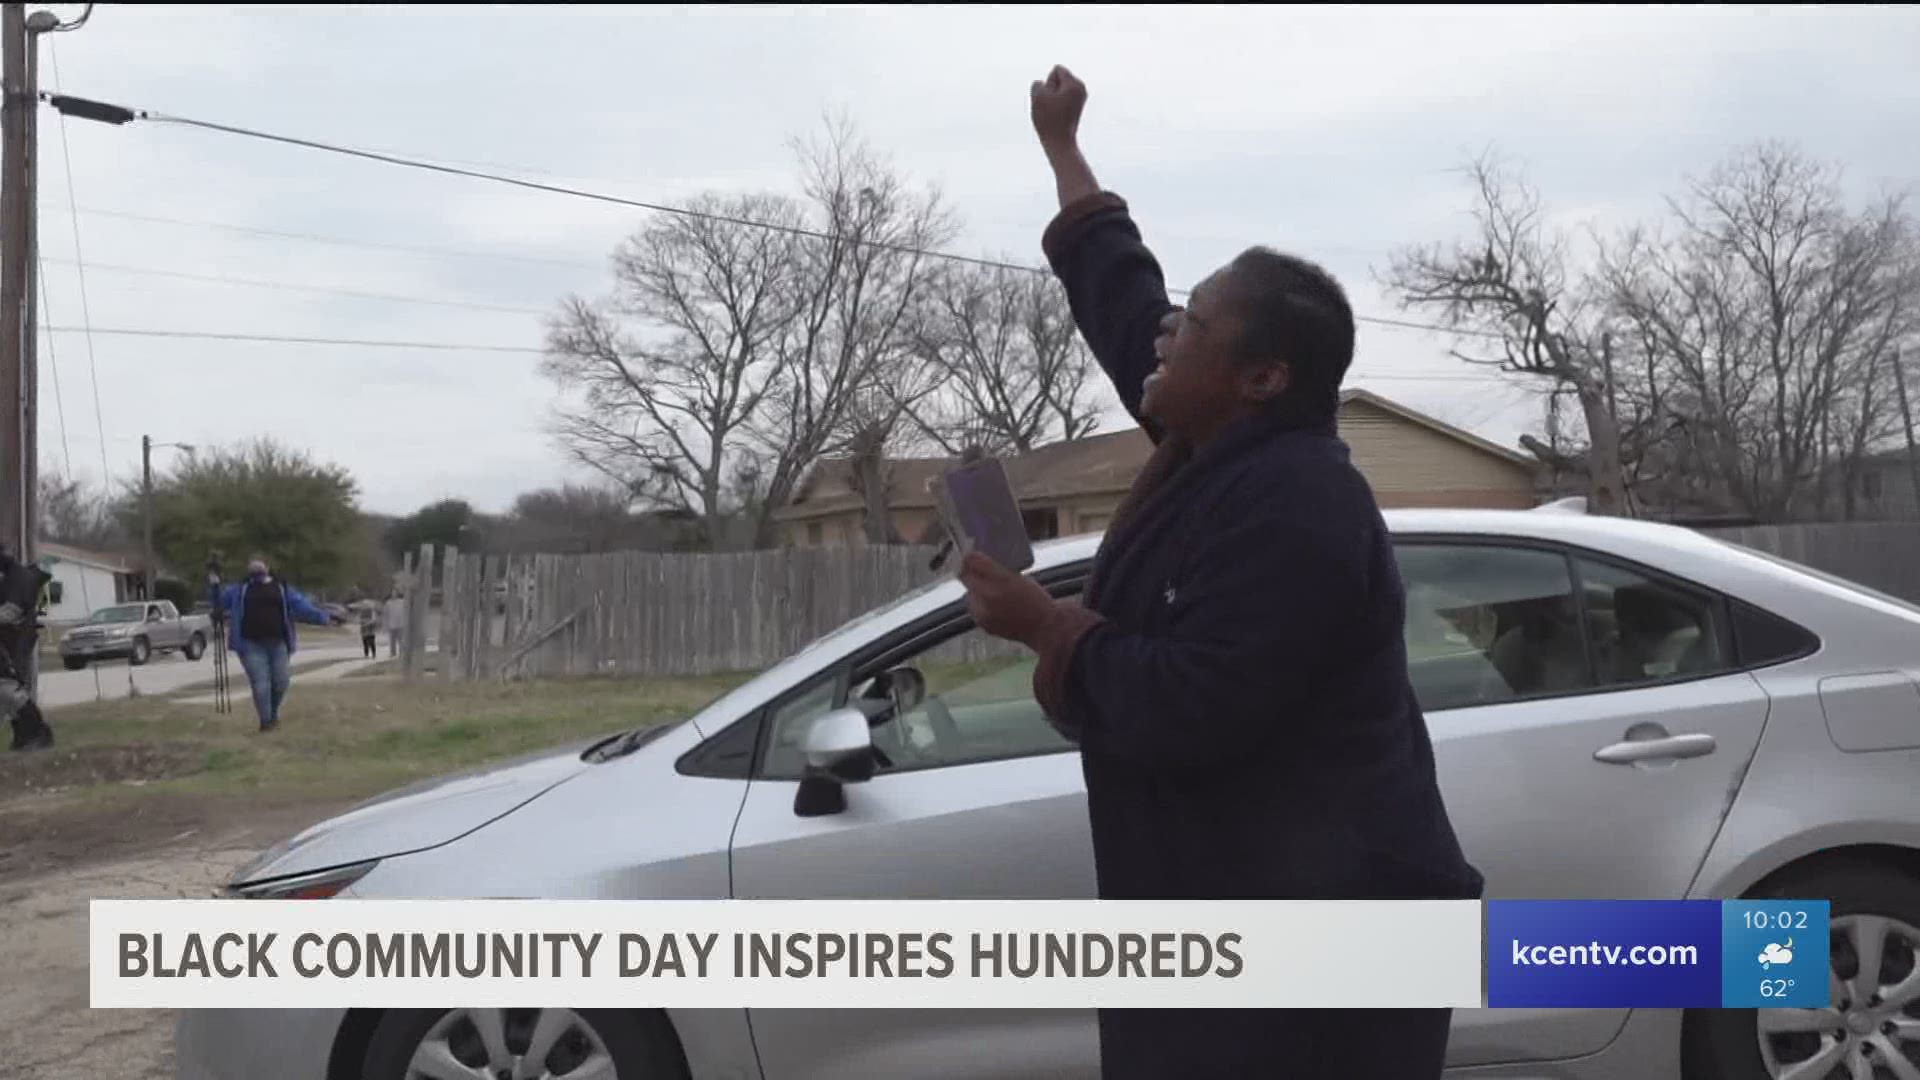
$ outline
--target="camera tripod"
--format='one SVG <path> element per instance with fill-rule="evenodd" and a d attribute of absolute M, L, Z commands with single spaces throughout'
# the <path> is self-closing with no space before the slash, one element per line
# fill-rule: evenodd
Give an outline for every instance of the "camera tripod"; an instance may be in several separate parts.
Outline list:
<path fill-rule="evenodd" d="M 214 684 L 214 702 L 216 713 L 231 713 L 229 690 L 229 661 L 227 645 L 227 613 L 221 601 L 222 585 L 218 555 L 209 556 L 207 567 L 207 591 L 213 640 L 210 644 L 213 652 Z"/>

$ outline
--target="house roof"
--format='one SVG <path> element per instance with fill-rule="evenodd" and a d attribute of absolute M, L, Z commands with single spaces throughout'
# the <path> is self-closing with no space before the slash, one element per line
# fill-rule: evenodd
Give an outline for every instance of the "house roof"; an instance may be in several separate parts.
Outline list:
<path fill-rule="evenodd" d="M 1011 484 L 1023 501 L 1127 490 L 1152 451 L 1152 444 L 1143 431 L 1134 429 L 1058 442 L 1004 459 Z M 861 508 L 864 503 L 855 485 L 851 458 L 835 457 L 818 462 L 789 505 L 774 513 L 776 520 L 798 520 Z M 888 505 L 895 509 L 930 509 L 934 504 L 926 482 L 958 462 L 958 457 L 889 459 Z"/>
<path fill-rule="evenodd" d="M 1352 388 L 1341 391 L 1342 406 L 1353 400 L 1374 406 L 1408 421 L 1457 440 L 1482 451 L 1532 470 L 1540 464 L 1535 459 L 1516 450 L 1505 447 L 1385 397 L 1360 388 Z"/>
<path fill-rule="evenodd" d="M 1121 431 L 1053 443 L 1004 460 L 1011 482 L 1022 502 L 1126 491 L 1154 448 L 1149 438 L 1137 427 Z M 817 461 L 789 504 L 772 515 L 779 521 L 805 520 L 863 508 L 863 501 L 855 485 L 850 457 L 829 457 Z M 1354 402 L 1370 405 L 1532 472 L 1539 464 L 1531 458 L 1374 393 L 1356 388 L 1342 391 L 1341 405 Z M 931 509 L 934 503 L 926 488 L 927 481 L 959 461 L 955 457 L 889 459 L 888 505 L 892 509 Z"/>
<path fill-rule="evenodd" d="M 42 557 L 51 557 L 58 560 L 86 565 L 116 573 L 129 574 L 137 571 L 128 561 L 118 554 L 92 551 L 41 539 L 35 546 L 35 555 Z"/>

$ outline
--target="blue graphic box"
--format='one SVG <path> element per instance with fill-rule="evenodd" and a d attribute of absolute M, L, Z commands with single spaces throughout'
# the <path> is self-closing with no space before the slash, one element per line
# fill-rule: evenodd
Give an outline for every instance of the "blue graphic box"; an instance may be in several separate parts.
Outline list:
<path fill-rule="evenodd" d="M 1830 983 L 1830 905 L 1829 901 L 1774 900 L 1766 901 L 1729 901 L 1722 904 L 1722 1008 L 1826 1008 L 1833 1005 Z"/>
<path fill-rule="evenodd" d="M 1723 911 L 1720 901 L 1642 901 L 1638 900 L 1496 901 L 1486 902 L 1487 1003 L 1496 1008 L 1721 1008 Z"/>

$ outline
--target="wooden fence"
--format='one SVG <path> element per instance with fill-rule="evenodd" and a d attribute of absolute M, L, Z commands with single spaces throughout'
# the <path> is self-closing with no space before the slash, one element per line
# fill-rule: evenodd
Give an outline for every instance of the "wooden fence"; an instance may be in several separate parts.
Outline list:
<path fill-rule="evenodd" d="M 451 680 L 595 675 L 658 676 L 757 670 L 777 662 L 847 621 L 935 579 L 927 547 L 880 547 L 861 549 L 785 549 L 732 554 L 669 554 L 628 552 L 594 555 L 487 556 L 444 552 L 441 602 L 435 608 L 426 589 L 412 589 L 402 665 L 408 679 L 423 678 L 431 652 L 436 678 Z M 1920 600 L 1920 523 L 1853 523 L 1755 527 L 1707 530 L 1723 539 L 1766 551 L 1910 600 Z M 1012 647 L 972 633 L 934 655 L 941 660 L 967 661 L 1002 655 Z M 434 553 L 426 547 L 407 569 L 416 581 L 433 581 Z"/>
<path fill-rule="evenodd" d="M 1920 522 L 1853 522 L 1720 528 L 1703 530 L 1721 539 L 1770 553 L 1909 601 L 1920 602 Z"/>
<path fill-rule="evenodd" d="M 614 553 L 593 555 L 483 556 L 444 552 L 441 603 L 435 621 L 424 596 L 414 595 L 403 668 L 410 678 L 422 677 L 431 650 L 436 677 L 448 680 L 594 675 L 656 676 L 756 670 L 780 661 L 832 629 L 937 578 L 928 565 L 935 549 L 923 547 L 884 547 L 864 549 L 795 549 L 713 554 Z M 965 661 L 999 655 L 1013 648 L 972 633 L 937 652 L 938 658 Z M 418 567 L 430 572 L 432 553 L 423 549 Z"/>

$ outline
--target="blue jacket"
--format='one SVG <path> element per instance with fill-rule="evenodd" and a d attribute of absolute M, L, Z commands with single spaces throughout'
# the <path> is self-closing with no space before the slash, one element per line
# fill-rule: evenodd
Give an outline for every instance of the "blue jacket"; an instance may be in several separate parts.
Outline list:
<path fill-rule="evenodd" d="M 1409 679 L 1403 631 L 1405 598 L 1390 535 L 1369 486 L 1337 433 L 1337 387 L 1295 384 L 1262 415 L 1243 419 L 1196 448 L 1141 415 L 1143 380 L 1157 364 L 1152 340 L 1170 304 L 1159 267 L 1120 198 L 1103 193 L 1064 208 L 1042 242 L 1086 342 L 1156 449 L 1111 520 L 1079 605 L 1064 605 L 1038 650 L 1035 695 L 1056 726 L 1074 732 L 1080 745 L 1098 892 L 1106 899 L 1479 899 L 1485 882 L 1463 853 L 1438 785 L 1430 735 Z M 1299 1010 L 1132 1010 L 1100 1014 L 1100 1046 L 1106 1080 L 1177 1076 L 1440 1077 L 1444 1056 L 1445 1013 L 1370 1014 L 1367 1067 L 1351 1069 L 1346 1021 Z"/>
<path fill-rule="evenodd" d="M 280 583 L 286 618 L 288 654 L 297 650 L 296 620 L 321 625 L 332 623 L 332 618 L 282 579 Z M 252 582 L 247 581 L 222 586 L 215 605 L 226 613 L 228 649 L 237 653 L 241 651 L 241 630 L 246 592 Z"/>

